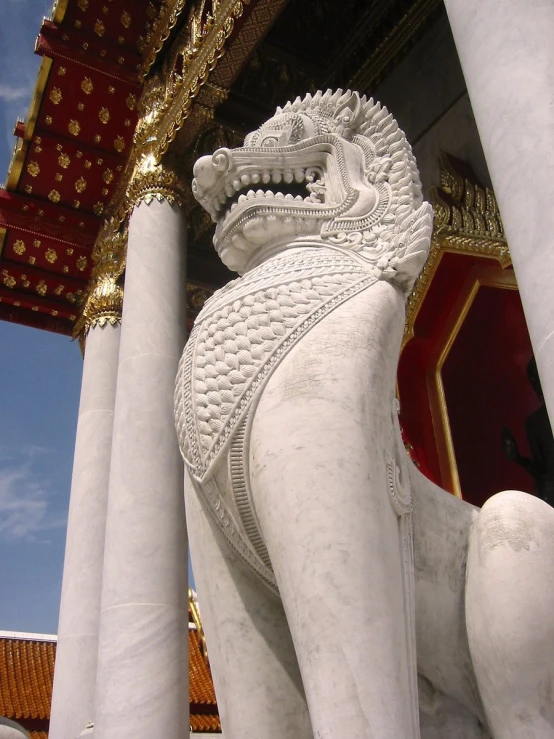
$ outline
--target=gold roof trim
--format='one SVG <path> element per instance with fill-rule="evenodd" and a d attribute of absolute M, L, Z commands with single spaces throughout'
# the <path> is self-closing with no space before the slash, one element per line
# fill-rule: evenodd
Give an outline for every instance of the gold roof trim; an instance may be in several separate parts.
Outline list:
<path fill-rule="evenodd" d="M 189 607 L 199 638 L 204 658 L 207 659 L 207 654 L 206 641 L 196 598 L 194 592 L 189 588 L 188 592 L 189 602 Z"/>
<path fill-rule="evenodd" d="M 17 188 L 25 160 L 27 149 L 27 142 L 31 140 L 33 135 L 43 96 L 48 80 L 53 60 L 47 57 L 43 57 L 41 62 L 24 129 L 24 139 L 18 138 L 15 144 L 8 170 L 6 182 L 6 190 L 13 191 Z"/>
<path fill-rule="evenodd" d="M 169 36 L 186 4 L 188 0 L 164 0 L 163 4 L 150 36 L 147 40 L 146 47 L 143 53 L 143 59 L 139 75 L 142 80 L 145 78 L 155 61 L 165 42 Z"/>
<path fill-rule="evenodd" d="M 51 17 L 53 22 L 60 24 L 63 20 L 70 0 L 55 0 L 51 13 Z"/>
<path fill-rule="evenodd" d="M 434 212 L 433 234 L 428 258 L 407 301 L 405 330 L 403 342 L 404 346 L 414 334 L 414 325 L 434 275 L 438 267 L 443 254 L 447 252 L 497 259 L 503 269 L 511 265 L 511 259 L 496 199 L 492 190 L 482 187 L 475 181 L 461 174 L 455 160 L 444 152 L 440 156 L 440 187 L 431 187 L 431 200 Z"/>
<path fill-rule="evenodd" d="M 142 162 L 149 160 L 158 163 L 192 111 L 194 100 L 223 55 L 225 44 L 234 29 L 235 19 L 240 18 L 249 0 L 222 0 L 213 6 L 215 16 L 202 17 L 205 0 L 198 0 L 192 7 L 184 29 L 180 34 L 166 58 L 162 73 L 152 77 L 146 82 L 140 105 L 143 112 L 135 132 L 135 145 L 124 171 L 110 210 L 116 220 L 122 223 L 134 203 L 128 195 L 132 192 L 134 176 L 140 175 Z M 167 63 L 167 59 L 183 61 L 181 69 Z M 225 97 L 227 91 L 221 91 L 220 99 Z"/>
<path fill-rule="evenodd" d="M 8 230 L 4 227 L 0 227 L 0 258 L 2 255 L 3 249 L 6 236 Z"/>

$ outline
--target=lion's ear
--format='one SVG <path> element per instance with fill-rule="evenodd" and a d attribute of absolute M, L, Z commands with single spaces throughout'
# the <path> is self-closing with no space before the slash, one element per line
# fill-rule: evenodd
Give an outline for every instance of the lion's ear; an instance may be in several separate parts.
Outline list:
<path fill-rule="evenodd" d="M 340 135 L 349 140 L 352 138 L 356 131 L 362 114 L 362 105 L 360 97 L 356 91 L 343 96 L 339 103 L 335 113 L 334 120 L 336 128 L 336 132 Z"/>

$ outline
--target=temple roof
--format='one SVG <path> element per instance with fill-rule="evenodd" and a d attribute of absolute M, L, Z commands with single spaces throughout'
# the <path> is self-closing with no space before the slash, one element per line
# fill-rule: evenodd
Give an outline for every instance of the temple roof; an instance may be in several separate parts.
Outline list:
<path fill-rule="evenodd" d="M 56 635 L 23 634 L 0 632 L 0 715 L 19 722 L 30 733 L 31 739 L 47 739 L 56 649 Z M 190 723 L 193 733 L 217 733 L 221 731 L 216 699 L 202 628 L 194 593 L 191 591 L 189 597 L 189 681 Z"/>
<path fill-rule="evenodd" d="M 440 12 L 441 0 L 344 0 L 338 15 L 335 0 L 194 0 L 57 0 L 50 20 L 43 20 L 34 51 L 43 58 L 26 121 L 15 125 L 16 144 L 5 187 L 0 193 L 0 319 L 71 335 L 79 315 L 80 302 L 91 273 L 92 249 L 104 219 L 119 213 L 137 158 L 152 146 L 157 157 L 169 151 L 187 184 L 195 157 L 220 146 L 240 144 L 244 134 L 265 119 L 278 103 L 319 87 L 352 85 L 362 92 L 369 92 L 400 58 L 435 12 Z M 211 244 L 211 221 L 188 192 L 186 207 L 189 228 L 187 296 L 192 316 L 212 289 L 223 285 L 231 276 L 217 258 Z"/>

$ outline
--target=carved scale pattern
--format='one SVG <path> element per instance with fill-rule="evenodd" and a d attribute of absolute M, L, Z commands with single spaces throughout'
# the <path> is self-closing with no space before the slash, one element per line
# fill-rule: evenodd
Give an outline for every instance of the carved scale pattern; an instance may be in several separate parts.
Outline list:
<path fill-rule="evenodd" d="M 277 587 L 251 498 L 246 457 L 249 433 L 248 416 L 266 380 L 291 347 L 314 325 L 339 305 L 377 281 L 381 273 L 353 254 L 319 246 L 273 258 L 214 294 L 199 314 L 179 366 L 175 398 L 176 423 L 184 457 L 199 497 L 231 546 L 272 591 Z M 214 475 L 222 461 L 228 457 L 237 519 L 223 500 Z"/>
<path fill-rule="evenodd" d="M 212 472 L 235 427 L 246 414 L 253 394 L 277 362 L 304 332 L 325 314 L 349 296 L 351 288 L 361 281 L 359 290 L 376 281 L 376 273 L 355 256 L 320 247 L 312 253 L 304 251 L 270 260 L 214 294 L 198 317 L 180 364 L 176 394 L 176 421 L 180 438 L 186 438 L 184 457 L 194 478 L 201 483 Z"/>

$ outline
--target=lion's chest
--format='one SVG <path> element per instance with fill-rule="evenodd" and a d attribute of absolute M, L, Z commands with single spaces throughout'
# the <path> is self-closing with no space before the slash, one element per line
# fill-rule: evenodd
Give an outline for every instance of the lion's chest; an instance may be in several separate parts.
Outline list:
<path fill-rule="evenodd" d="M 186 438 L 183 453 L 194 478 L 200 482 L 213 472 L 226 445 L 247 414 L 254 398 L 271 372 L 293 344 L 313 325 L 334 308 L 375 280 L 365 267 L 350 256 L 329 250 L 307 249 L 285 257 L 276 257 L 216 293 L 199 315 L 184 352 L 177 379 L 176 412 L 180 438 Z"/>

